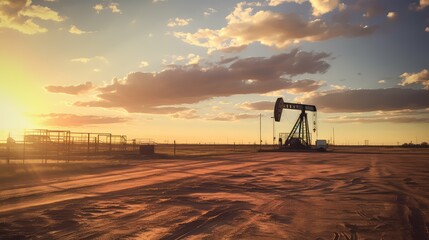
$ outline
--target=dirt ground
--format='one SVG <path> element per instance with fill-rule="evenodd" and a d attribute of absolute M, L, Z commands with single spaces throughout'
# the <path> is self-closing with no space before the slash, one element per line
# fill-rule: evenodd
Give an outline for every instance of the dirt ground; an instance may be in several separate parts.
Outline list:
<path fill-rule="evenodd" d="M 429 239 L 429 152 L 416 150 L 416 152 L 401 152 L 375 151 L 371 153 L 350 153 L 330 152 L 326 153 L 278 152 L 229 154 L 209 157 L 189 157 L 78 163 L 19 164 L 1 165 L 0 178 L 0 239 L 171 239 L 320 239 Z"/>

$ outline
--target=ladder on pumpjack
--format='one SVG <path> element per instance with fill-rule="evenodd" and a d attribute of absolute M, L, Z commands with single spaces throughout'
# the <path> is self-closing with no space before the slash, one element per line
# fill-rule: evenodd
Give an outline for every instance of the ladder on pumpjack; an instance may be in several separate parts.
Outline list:
<path fill-rule="evenodd" d="M 283 98 L 278 98 L 275 104 L 274 111 L 274 117 L 275 121 L 279 122 L 280 121 L 283 109 L 302 110 L 296 122 L 283 145 L 280 140 L 280 146 L 288 148 L 311 148 L 311 136 L 308 121 L 307 115 L 306 111 L 310 111 L 316 113 L 317 109 L 315 105 L 310 105 L 294 103 L 288 103 L 283 101 Z M 313 131 L 316 132 L 316 120 L 313 123 L 314 126 Z"/>

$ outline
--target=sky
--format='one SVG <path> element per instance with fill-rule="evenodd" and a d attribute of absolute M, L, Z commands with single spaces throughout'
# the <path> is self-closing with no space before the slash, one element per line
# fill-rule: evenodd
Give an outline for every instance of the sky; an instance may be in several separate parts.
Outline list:
<path fill-rule="evenodd" d="M 274 103 L 279 96 L 286 102 L 313 104 L 318 108 L 317 116 L 308 113 L 311 124 L 317 122 L 317 131 L 312 134 L 313 139 L 326 139 L 337 144 L 363 144 L 366 140 L 371 144 L 395 144 L 429 141 L 429 0 L 406 0 L 307 0 L 214 1 L 196 0 L 15 0 L 0 0 L 0 138 L 5 139 L 8 133 L 33 128 L 69 130 L 80 132 L 109 132 L 135 138 L 150 139 L 159 143 L 173 142 L 192 143 L 259 143 L 259 124 L 261 115 L 262 143 L 272 143 L 273 136 L 290 131 L 298 116 L 298 111 L 284 109 L 281 122 L 272 122 Z"/>

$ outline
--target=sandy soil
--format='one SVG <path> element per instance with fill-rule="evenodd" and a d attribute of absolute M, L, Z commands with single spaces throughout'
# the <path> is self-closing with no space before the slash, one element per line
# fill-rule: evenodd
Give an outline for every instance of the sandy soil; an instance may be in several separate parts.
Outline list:
<path fill-rule="evenodd" d="M 246 153 L 217 156 L 170 159 L 137 160 L 111 164 L 89 163 L 79 165 L 64 163 L 49 167 L 51 171 L 42 171 L 43 167 L 26 166 L 27 179 L 15 169 L 12 173 L 0 176 L 0 239 L 29 238 L 62 239 L 282 239 L 428 239 L 429 213 L 429 155 L 425 153 L 369 153 L 365 154 L 345 153 Z"/>

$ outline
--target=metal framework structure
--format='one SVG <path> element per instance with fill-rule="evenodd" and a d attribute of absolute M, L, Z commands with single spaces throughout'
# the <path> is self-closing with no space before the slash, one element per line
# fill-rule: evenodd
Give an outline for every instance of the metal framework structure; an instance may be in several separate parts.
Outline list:
<path fill-rule="evenodd" d="M 136 141 L 127 140 L 127 135 L 114 135 L 110 133 L 72 132 L 68 130 L 31 129 L 26 129 L 21 132 L 15 132 L 9 133 L 9 137 L 4 143 L 0 142 L 0 158 L 4 156 L 11 159 L 67 159 L 72 156 L 105 154 L 109 154 L 117 152 L 136 152 L 138 148 Z"/>
<path fill-rule="evenodd" d="M 280 121 L 283 109 L 301 110 L 301 112 L 297 120 L 289 134 L 286 139 L 283 145 L 284 147 L 297 148 L 311 148 L 311 137 L 307 114 L 306 111 L 317 112 L 316 106 L 312 105 L 301 104 L 295 103 L 285 103 L 282 98 L 278 98 L 275 105 L 274 110 L 274 115 L 275 121 L 279 122 Z M 316 131 L 316 122 L 314 122 L 314 127 L 313 131 Z"/>

